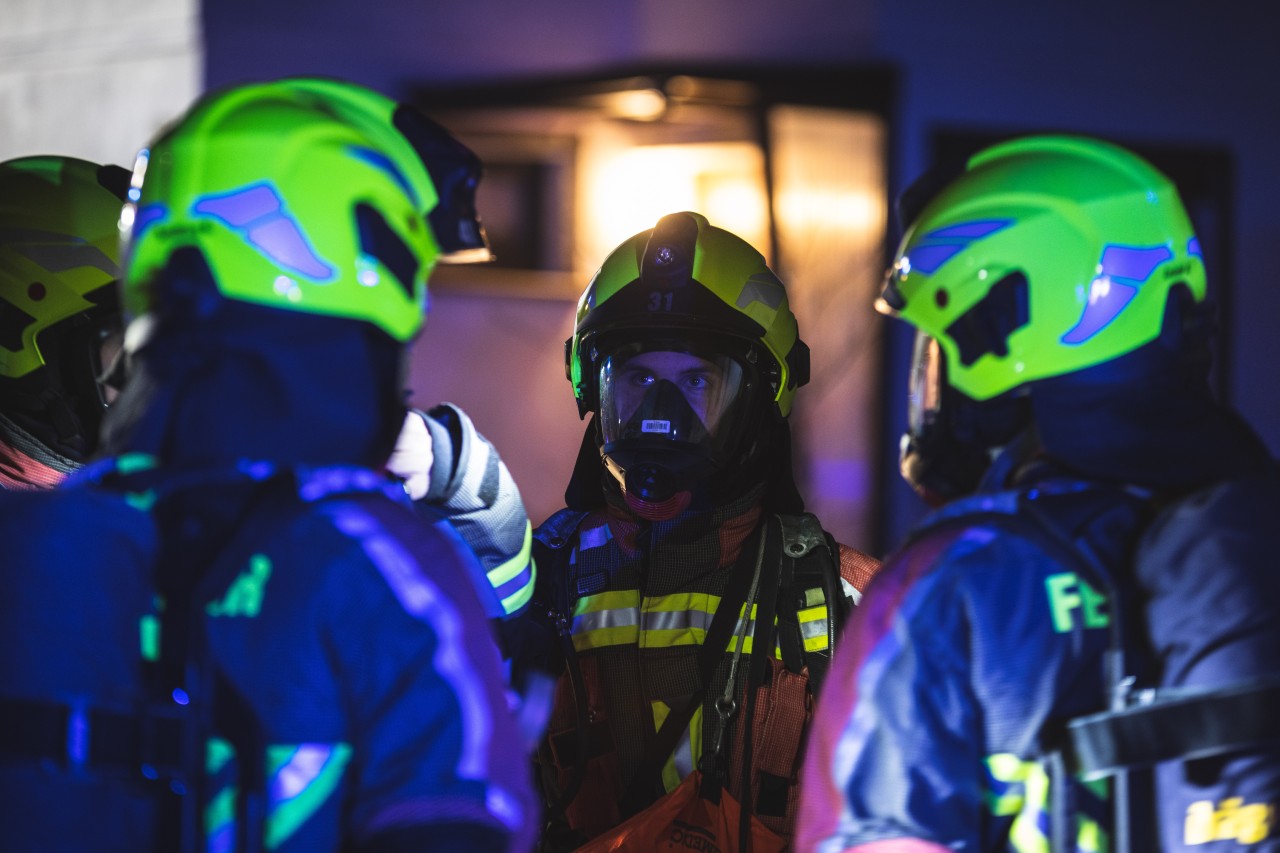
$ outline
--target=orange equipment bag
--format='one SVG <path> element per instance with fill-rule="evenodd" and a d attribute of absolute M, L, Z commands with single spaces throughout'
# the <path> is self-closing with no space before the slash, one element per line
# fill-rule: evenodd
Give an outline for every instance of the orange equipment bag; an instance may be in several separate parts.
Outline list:
<path fill-rule="evenodd" d="M 693 851 L 700 853 L 736 853 L 747 848 L 739 837 L 740 805 L 732 795 L 717 784 L 706 787 L 718 789 L 718 797 L 714 792 L 702 790 L 703 774 L 696 769 L 675 789 L 610 831 L 579 848 L 577 853 L 608 853 L 612 851 L 630 851 L 637 853 L 672 850 Z M 786 841 L 752 816 L 749 848 L 752 853 L 780 853 L 789 846 Z"/>

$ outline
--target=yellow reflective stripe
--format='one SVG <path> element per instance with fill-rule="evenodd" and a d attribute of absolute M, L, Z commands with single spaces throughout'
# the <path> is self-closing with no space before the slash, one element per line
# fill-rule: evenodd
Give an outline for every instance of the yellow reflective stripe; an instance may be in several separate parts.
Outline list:
<path fill-rule="evenodd" d="M 530 522 L 526 521 L 526 528 L 522 546 L 520 552 L 510 559 L 487 572 L 487 578 L 495 590 L 519 575 L 528 565 L 531 557 L 532 531 Z"/>
<path fill-rule="evenodd" d="M 692 772 L 700 758 L 702 747 L 702 728 L 703 710 L 701 706 L 695 710 L 688 726 L 673 751 L 664 764 L 662 771 L 662 779 L 665 791 L 669 793 L 679 786 L 680 782 Z M 656 700 L 651 703 L 654 715 L 655 732 L 660 729 L 672 709 L 665 703 Z"/>
<path fill-rule="evenodd" d="M 1109 848 L 1107 841 L 1107 835 L 1096 821 L 1082 815 L 1079 822 L 1077 848 L 1084 853 L 1105 853 Z"/>
<path fill-rule="evenodd" d="M 623 645 L 636 645 L 638 641 L 638 626 L 628 626 L 624 627 L 601 629 L 582 634 L 574 634 L 572 638 L 575 649 L 580 652 L 592 649 Z"/>
<path fill-rule="evenodd" d="M 579 651 L 616 645 L 637 644 L 640 636 L 639 617 L 639 590 L 622 590 L 606 592 L 581 598 L 575 604 L 571 630 L 575 649 Z"/>
<path fill-rule="evenodd" d="M 720 597 L 705 593 L 680 593 L 664 596 L 640 597 L 637 590 L 621 590 L 583 597 L 575 604 L 572 630 L 575 647 L 580 650 L 633 643 L 641 648 L 670 648 L 702 645 L 720 602 Z M 821 651 L 829 647 L 827 625 L 828 609 L 821 604 L 798 611 L 805 651 Z M 743 653 L 752 654 L 757 608 L 754 604 L 744 625 L 745 604 L 725 649 L 729 654 L 737 651 L 737 636 L 745 632 Z M 781 650 L 775 645 L 775 654 L 781 659 Z"/>
<path fill-rule="evenodd" d="M 718 596 L 705 593 L 690 592 L 643 598 L 640 605 L 641 614 L 639 644 L 640 648 L 666 648 L 691 645 L 701 645 L 720 601 Z"/>
<path fill-rule="evenodd" d="M 616 610 L 625 608 L 638 609 L 640 602 L 639 590 L 620 590 L 618 591 L 609 591 L 579 598 L 575 604 L 573 613 L 575 617 L 584 614 L 609 610 Z"/>
<path fill-rule="evenodd" d="M 804 594 L 805 598 L 805 607 L 813 607 L 826 604 L 825 591 L 820 587 L 807 589 Z"/>
<path fill-rule="evenodd" d="M 695 592 L 688 592 L 659 596 L 646 596 L 641 603 L 642 610 L 649 612 L 667 612 L 696 611 L 709 614 L 714 614 L 720 603 L 720 597 L 712 594 Z"/>
<path fill-rule="evenodd" d="M 820 651 L 829 648 L 828 621 L 828 611 L 826 605 L 822 605 L 803 609 L 797 612 L 803 645 L 805 651 Z"/>
<path fill-rule="evenodd" d="M 531 600 L 533 596 L 536 578 L 531 574 L 528 583 L 519 590 L 511 595 L 501 600 L 501 604 L 505 614 L 512 614 L 521 608 Z"/>
<path fill-rule="evenodd" d="M 1011 847 L 1019 853 L 1050 853 L 1049 839 L 1040 826 L 1041 815 L 1048 815 L 1049 791 L 1049 778 L 1043 767 L 1038 762 L 1022 760 L 1014 754 L 1003 753 L 987 756 L 985 763 L 992 778 L 996 783 L 1008 786 L 1006 791 L 987 791 L 987 806 L 993 815 L 1001 817 L 1013 816 L 1009 841 Z"/>

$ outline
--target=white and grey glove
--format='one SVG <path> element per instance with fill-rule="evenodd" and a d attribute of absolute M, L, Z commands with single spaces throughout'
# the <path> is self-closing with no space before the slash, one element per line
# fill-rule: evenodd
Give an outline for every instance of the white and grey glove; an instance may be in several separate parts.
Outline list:
<path fill-rule="evenodd" d="M 426 412 L 411 410 L 386 468 L 402 480 L 410 497 L 424 504 L 454 528 L 472 550 L 485 574 L 493 595 L 484 602 L 489 615 L 499 619 L 513 617 L 527 608 L 536 576 L 531 554 L 532 530 L 518 487 L 494 446 L 478 432 L 468 415 L 454 404 L 443 403 Z"/>

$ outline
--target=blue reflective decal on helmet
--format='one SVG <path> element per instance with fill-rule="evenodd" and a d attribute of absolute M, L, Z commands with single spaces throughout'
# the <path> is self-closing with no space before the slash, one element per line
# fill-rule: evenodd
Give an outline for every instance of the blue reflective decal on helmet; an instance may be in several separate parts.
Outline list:
<path fill-rule="evenodd" d="M 167 205 L 160 203 L 151 203 L 138 208 L 135 214 L 132 229 L 132 239 L 136 241 L 149 227 L 168 216 L 169 211 Z"/>
<path fill-rule="evenodd" d="M 1066 344 L 1079 344 L 1089 339 L 1111 323 L 1129 303 L 1139 290 L 1136 286 L 1125 284 L 1111 277 L 1103 275 L 1096 278 L 1091 282 L 1086 306 L 1080 319 L 1075 326 L 1062 336 L 1061 341 Z"/>
<path fill-rule="evenodd" d="M 421 208 L 422 201 L 405 176 L 389 157 L 382 153 L 368 147 L 351 145 L 347 149 L 355 158 L 365 162 L 387 173 L 399 186 L 412 201 L 415 207 Z"/>
<path fill-rule="evenodd" d="M 1104 248 L 1099 265 L 1101 272 L 1090 284 L 1085 307 L 1079 320 L 1060 340 L 1066 344 L 1079 344 L 1094 336 L 1113 321 L 1136 295 L 1142 283 L 1146 282 L 1157 268 L 1174 257 L 1172 250 L 1165 246 L 1139 247 L 1108 245 Z"/>
<path fill-rule="evenodd" d="M 1104 248 L 1100 263 L 1102 274 L 1132 280 L 1139 283 L 1145 282 L 1159 265 L 1173 259 L 1174 255 L 1171 249 L 1164 245 L 1149 247 L 1133 247 L 1109 245 Z"/>
<path fill-rule="evenodd" d="M 243 232 L 246 240 L 274 262 L 316 280 L 334 279 L 337 271 L 321 259 L 312 249 L 297 224 L 283 209 L 283 202 L 274 187 L 263 183 L 221 194 L 201 196 L 192 206 L 192 212 L 216 218 L 233 229 Z"/>
<path fill-rule="evenodd" d="M 911 268 L 927 274 L 932 274 L 957 254 L 977 240 L 991 235 L 1011 225 L 1014 219 L 998 219 L 996 220 L 978 220 L 951 225 L 931 232 L 923 236 L 921 242 L 910 250 L 909 257 Z"/>

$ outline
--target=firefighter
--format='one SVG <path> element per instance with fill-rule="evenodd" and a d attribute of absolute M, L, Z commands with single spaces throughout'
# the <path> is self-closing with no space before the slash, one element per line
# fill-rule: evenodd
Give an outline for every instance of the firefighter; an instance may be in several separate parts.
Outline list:
<path fill-rule="evenodd" d="M 1273 555 L 1278 544 L 1256 513 L 1209 518 L 1189 496 L 1224 481 L 1247 480 L 1274 467 L 1261 441 L 1235 413 L 1214 399 L 1208 380 L 1209 319 L 1201 248 L 1174 185 L 1152 165 L 1126 149 L 1092 138 L 1049 134 L 1012 140 L 980 151 L 957 172 L 932 172 L 904 195 L 901 213 L 907 229 L 877 306 L 917 329 L 902 466 L 904 477 L 938 506 L 888 559 L 847 630 L 821 699 L 806 761 L 798 850 L 970 851 L 1275 849 L 1274 831 L 1264 825 L 1276 806 L 1275 761 L 1246 751 L 1244 759 L 1170 766 L 1184 790 L 1160 783 L 1159 827 L 1155 826 L 1151 775 L 1142 768 L 1094 775 L 1076 737 L 1080 723 L 1103 711 L 1128 709 L 1147 692 L 1207 683 L 1215 673 L 1274 675 L 1280 638 L 1270 611 L 1280 586 L 1267 559 L 1242 559 L 1241 536 Z M 1172 511 L 1180 543 L 1161 555 L 1151 547 L 1152 517 Z M 1233 815 L 1214 829 L 1214 811 Z M 1265 507 L 1280 508 L 1274 488 Z"/>
<path fill-rule="evenodd" d="M 382 471 L 406 419 L 402 396 L 406 348 L 423 324 L 426 279 L 442 254 L 483 248 L 472 202 L 475 157 L 431 121 L 368 90 L 338 81 L 286 80 L 210 92 L 139 155 L 122 221 L 127 236 L 123 293 L 128 381 L 106 416 L 103 457 L 54 490 L 3 496 L 10 587 L 4 614 L 4 761 L 0 762 L 5 850 L 524 850 L 532 843 L 536 808 L 527 779 L 504 768 L 521 744 L 462 538 L 421 521 L 403 487 Z"/>
<path fill-rule="evenodd" d="M 102 418 L 126 377 L 120 354 L 124 325 L 119 308 L 119 218 L 129 184 L 129 171 L 62 156 L 29 156 L 0 164 L 0 316 L 10 338 L 0 342 L 0 489 L 52 488 L 91 458 L 97 447 Z M 386 469 L 401 480 L 429 523 L 447 524 L 461 534 L 476 556 L 475 573 L 489 611 L 498 625 L 519 616 L 532 594 L 531 530 L 517 486 L 500 456 L 459 407 L 444 402 L 427 411 L 409 410 Z M 449 248 L 451 261 L 484 259 L 487 251 L 479 241 Z M 327 85 L 324 81 L 302 78 L 290 82 L 298 87 Z"/>
<path fill-rule="evenodd" d="M 0 336 L 0 490 L 50 488 L 82 464 L 96 448 L 103 413 L 118 389 L 106 375 L 122 342 L 117 283 L 120 276 L 118 220 L 130 176 L 126 169 L 63 156 L 31 156 L 0 163 Z"/>
<path fill-rule="evenodd" d="M 836 543 L 804 508 L 792 475 L 788 418 L 797 389 L 809 380 L 809 355 L 789 306 L 785 287 L 753 247 L 694 212 L 673 213 L 620 245 L 605 260 L 579 300 L 574 331 L 566 346 L 566 368 L 581 415 L 592 414 L 566 495 L 567 506 L 535 531 L 540 579 L 535 611 L 552 613 L 566 637 L 555 665 L 561 673 L 548 733 L 538 758 L 549 817 L 544 849 L 570 849 L 588 840 L 642 850 L 647 842 L 618 824 L 662 809 L 694 788 L 706 802 L 738 801 L 742 828 L 762 850 L 789 837 L 796 807 L 795 777 L 807 719 L 840 624 L 878 563 L 866 554 Z M 715 845 L 734 850 L 739 843 L 711 830 Z"/>

